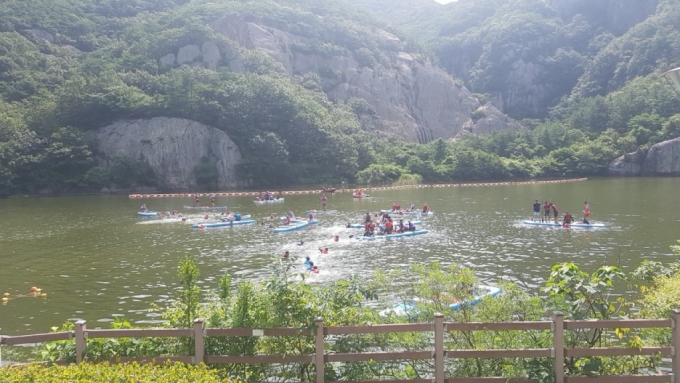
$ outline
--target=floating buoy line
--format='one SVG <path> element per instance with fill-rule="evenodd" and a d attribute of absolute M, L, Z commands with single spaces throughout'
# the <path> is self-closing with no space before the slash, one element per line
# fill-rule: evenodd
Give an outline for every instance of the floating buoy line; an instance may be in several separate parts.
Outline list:
<path fill-rule="evenodd" d="M 17 294 L 13 295 L 8 293 L 4 293 L 2 299 L 2 304 L 7 304 L 11 300 L 19 298 L 47 298 L 47 294 L 42 292 L 42 289 L 38 288 L 34 286 L 30 288 L 30 292 L 26 294 Z"/>
<path fill-rule="evenodd" d="M 473 187 L 496 186 L 519 185 L 542 184 L 551 184 L 572 182 L 587 181 L 589 178 L 578 178 L 576 179 L 546 180 L 540 181 L 504 182 L 482 183 L 458 183 L 438 184 L 416 185 L 406 185 L 382 187 L 375 187 L 361 188 L 362 191 L 391 190 L 417 188 L 426 188 L 433 187 L 437 188 L 446 187 Z M 197 193 L 179 193 L 177 194 L 130 194 L 129 198 L 133 199 L 142 198 L 193 198 Z M 261 192 L 216 192 L 214 193 L 198 193 L 199 197 L 206 197 L 214 194 L 216 197 L 239 196 L 259 196 Z M 323 190 L 300 190 L 298 191 L 281 191 L 282 195 L 318 194 L 325 193 L 331 193 Z M 338 189 L 333 193 L 352 193 L 361 189 Z"/>

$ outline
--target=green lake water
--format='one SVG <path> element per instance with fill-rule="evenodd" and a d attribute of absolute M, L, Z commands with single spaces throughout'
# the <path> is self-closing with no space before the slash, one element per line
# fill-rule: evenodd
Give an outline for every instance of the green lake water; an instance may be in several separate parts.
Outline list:
<path fill-rule="evenodd" d="M 199 222 L 205 214 L 182 210 L 182 206 L 191 204 L 190 198 L 130 199 L 126 196 L 92 196 L 0 199 L 0 292 L 14 295 L 28 293 L 31 286 L 42 288 L 48 298 L 17 298 L 0 307 L 0 334 L 11 335 L 44 332 L 68 320 L 87 319 L 89 328 L 108 327 L 115 317 L 124 317 L 139 325 L 159 323 L 158 314 L 150 310 L 152 303 L 164 305 L 176 296 L 178 286 L 176 273 L 179 260 L 189 253 L 197 256 L 201 273 L 201 287 L 214 290 L 220 277 L 226 273 L 236 280 L 265 278 L 272 259 L 287 250 L 301 259 L 309 255 L 321 269 L 321 273 L 312 277 L 314 282 L 322 283 L 353 275 L 370 276 L 374 270 L 402 267 L 414 262 L 460 263 L 473 268 L 482 282 L 493 284 L 500 279 L 519 280 L 531 287 L 541 286 L 555 262 L 573 261 L 589 272 L 604 264 L 620 264 L 627 272 L 633 269 L 644 259 L 671 262 L 677 257 L 668 249 L 680 236 L 680 211 L 676 208 L 680 187 L 680 178 L 627 178 L 590 180 L 586 182 L 478 187 L 409 189 L 371 192 L 373 199 L 355 200 L 348 194 L 329 195 L 328 209 L 338 209 L 338 214 L 318 215 L 320 223 L 296 232 L 275 234 L 265 227 L 258 225 L 196 231 L 185 223 L 140 218 L 135 214 L 143 202 L 152 210 L 177 209 Z M 419 207 L 426 201 L 435 214 L 423 219 L 422 227 L 431 231 L 427 235 L 387 241 L 359 241 L 348 237 L 362 230 L 344 228 L 345 222 L 359 223 L 364 212 L 390 208 L 394 201 L 406 207 L 411 201 Z M 568 229 L 524 226 L 521 221 L 530 218 L 534 198 L 556 202 L 561 213 L 572 210 L 579 219 L 583 201 L 588 198 L 592 211 L 591 222 L 606 223 L 606 229 Z M 268 218 L 271 213 L 284 214 L 289 208 L 300 216 L 306 209 L 319 209 L 319 195 L 286 196 L 283 204 L 256 206 L 249 197 L 217 197 L 217 206 L 224 205 L 260 220 Z M 329 247 L 329 255 L 319 255 L 319 247 Z M 332 241 L 335 235 L 341 236 L 339 242 Z"/>

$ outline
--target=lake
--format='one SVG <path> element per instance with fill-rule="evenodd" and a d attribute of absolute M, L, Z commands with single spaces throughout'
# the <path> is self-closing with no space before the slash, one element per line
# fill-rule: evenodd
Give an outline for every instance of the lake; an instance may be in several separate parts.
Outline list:
<path fill-rule="evenodd" d="M 493 284 L 500 279 L 519 281 L 532 288 L 541 286 L 555 263 L 572 261 L 588 272 L 604 264 L 620 264 L 625 271 L 633 270 L 644 259 L 671 262 L 677 257 L 669 249 L 680 237 L 680 212 L 676 207 L 680 178 L 622 178 L 590 180 L 586 182 L 453 188 L 427 188 L 371 191 L 372 199 L 354 200 L 349 193 L 329 195 L 328 208 L 338 210 L 337 214 L 318 215 L 319 224 L 295 232 L 276 234 L 260 225 L 204 230 L 192 229 L 185 223 L 139 218 L 136 214 L 142 202 L 155 211 L 177 209 L 199 222 L 205 214 L 182 210 L 182 205 L 191 205 L 191 198 L 130 199 L 126 196 L 87 196 L 0 199 L 2 218 L 0 229 L 0 293 L 27 294 L 31 286 L 41 287 L 47 298 L 16 298 L 0 306 L 0 333 L 7 335 L 46 332 L 68 320 L 86 319 L 90 328 L 99 327 L 108 328 L 115 317 L 124 317 L 139 325 L 159 323 L 158 314 L 150 310 L 152 303 L 165 305 L 176 296 L 178 286 L 177 263 L 188 253 L 196 255 L 200 266 L 202 288 L 214 290 L 220 277 L 228 273 L 234 280 L 266 278 L 269 274 L 267 266 L 286 250 L 299 257 L 300 269 L 305 256 L 310 256 L 322 271 L 312 279 L 320 283 L 356 275 L 370 277 L 375 270 L 402 267 L 414 262 L 460 263 L 473 268 L 482 282 Z M 348 236 L 362 233 L 357 229 L 346 229 L 343 224 L 360 222 L 363 214 L 389 208 L 394 201 L 405 207 L 411 202 L 420 207 L 425 201 L 436 214 L 422 219 L 422 227 L 431 231 L 426 235 L 387 241 L 358 241 Z M 562 214 L 569 210 L 580 220 L 583 201 L 587 199 L 592 209 L 591 222 L 606 223 L 606 229 L 568 229 L 525 226 L 521 221 L 530 218 L 534 199 L 554 201 Z M 319 195 L 286 195 L 284 203 L 257 207 L 250 197 L 217 197 L 217 204 L 261 220 L 273 213 L 282 215 L 290 208 L 299 216 L 306 210 L 320 208 Z M 320 247 L 329 248 L 329 255 L 320 255 Z M 337 234 L 340 242 L 332 241 Z"/>

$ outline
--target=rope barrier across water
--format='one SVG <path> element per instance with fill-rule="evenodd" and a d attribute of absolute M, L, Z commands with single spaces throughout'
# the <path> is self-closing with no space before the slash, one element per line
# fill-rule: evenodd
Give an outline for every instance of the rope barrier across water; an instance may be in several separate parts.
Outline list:
<path fill-rule="evenodd" d="M 520 185 L 561 183 L 572 182 L 587 181 L 589 178 L 579 178 L 575 179 L 565 179 L 557 180 L 506 182 L 480 183 L 457 183 L 435 184 L 404 185 L 383 187 L 373 187 L 346 189 L 337 189 L 334 193 L 353 193 L 359 190 L 367 191 L 391 190 L 413 188 L 446 187 L 474 187 L 497 186 Z M 129 198 L 133 199 L 140 198 L 192 198 L 196 193 L 174 193 L 172 194 L 130 194 Z M 257 196 L 262 192 L 216 192 L 214 193 L 197 193 L 201 197 L 206 197 L 213 194 L 218 197 L 237 196 Z M 282 195 L 307 194 L 320 194 L 327 191 L 321 190 L 305 190 L 303 191 L 281 191 Z"/>

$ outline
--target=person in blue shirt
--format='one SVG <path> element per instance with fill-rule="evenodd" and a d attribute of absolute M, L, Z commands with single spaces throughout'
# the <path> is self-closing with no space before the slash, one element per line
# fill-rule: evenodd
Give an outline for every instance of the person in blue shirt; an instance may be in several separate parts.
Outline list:
<path fill-rule="evenodd" d="M 234 216 L 235 221 L 241 221 L 241 217 L 240 213 L 235 213 Z"/>
<path fill-rule="evenodd" d="M 372 219 L 370 213 L 367 212 L 365 216 L 364 222 L 367 223 L 372 222 Z"/>
<path fill-rule="evenodd" d="M 314 220 L 314 214 L 310 211 L 308 215 L 308 219 L 311 223 L 312 220 Z"/>

